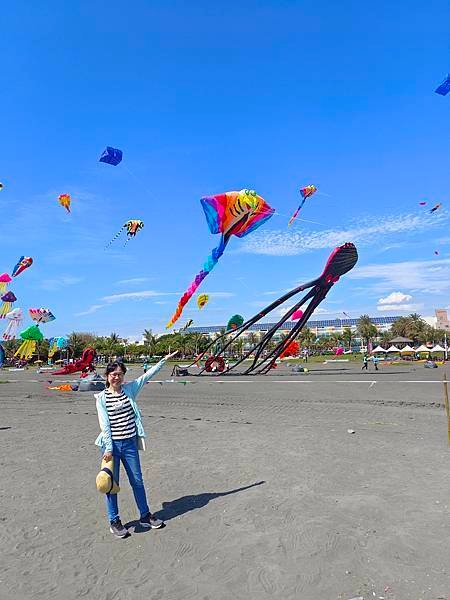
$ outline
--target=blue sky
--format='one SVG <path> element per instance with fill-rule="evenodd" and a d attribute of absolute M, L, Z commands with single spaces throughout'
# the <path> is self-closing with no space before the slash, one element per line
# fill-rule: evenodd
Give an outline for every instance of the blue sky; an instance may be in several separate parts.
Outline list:
<path fill-rule="evenodd" d="M 18 0 L 3 7 L 0 52 L 2 68 L 0 166 L 2 221 L 1 271 L 10 271 L 21 254 L 33 256 L 35 262 L 12 285 L 20 307 L 43 306 L 52 309 L 57 319 L 43 328 L 46 335 L 63 335 L 73 330 L 138 337 L 145 327 L 161 333 L 178 300 L 219 240 L 208 231 L 199 200 L 202 196 L 245 187 L 255 189 L 277 211 L 273 218 L 249 237 L 231 240 L 226 253 L 199 289 L 212 297 L 202 312 L 191 301 L 178 325 L 192 317 L 197 325 L 224 323 L 234 312 L 249 317 L 286 290 L 320 273 L 331 249 L 343 241 L 355 241 L 361 256 L 357 267 L 333 288 L 320 310 L 322 315 L 399 314 L 416 310 L 424 316 L 449 305 L 450 257 L 449 211 L 450 99 L 433 93 L 450 68 L 450 8 L 446 1 L 395 3 L 288 1 L 207 2 L 95 1 L 30 3 Z M 127 219 L 142 218 L 146 228 L 124 248 L 120 239 L 106 252 L 104 247 Z M 299 202 L 298 188 L 314 182 L 320 191 L 306 203 L 298 221 L 289 230 L 286 223 Z M 97 162 L 106 144 L 123 149 L 124 160 L 117 168 Z M 56 199 L 63 191 L 72 195 L 72 213 L 67 215 Z M 443 209 L 430 216 L 427 209 L 441 201 Z"/>

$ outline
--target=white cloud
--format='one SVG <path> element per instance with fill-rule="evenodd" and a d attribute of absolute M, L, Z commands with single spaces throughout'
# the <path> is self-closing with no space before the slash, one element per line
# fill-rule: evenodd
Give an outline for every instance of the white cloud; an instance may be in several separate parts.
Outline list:
<path fill-rule="evenodd" d="M 388 303 L 383 305 L 378 305 L 377 308 L 378 311 L 385 311 L 408 312 L 413 313 L 411 312 L 416 312 L 422 308 L 423 308 L 423 304 L 395 304 L 389 305 Z"/>
<path fill-rule="evenodd" d="M 117 281 L 117 285 L 126 285 L 130 284 L 131 285 L 143 283 L 149 281 L 149 278 L 145 277 L 138 277 L 134 278 Z"/>
<path fill-rule="evenodd" d="M 401 292 L 393 292 L 384 298 L 380 298 L 378 301 L 378 305 L 385 305 L 400 304 L 404 302 L 412 299 L 412 296 Z"/>
<path fill-rule="evenodd" d="M 261 231 L 245 238 L 240 251 L 251 253 L 278 256 L 292 256 L 302 254 L 313 250 L 333 247 L 348 241 L 361 245 L 380 244 L 381 239 L 390 235 L 412 232 L 420 232 L 442 224 L 447 218 L 447 213 L 443 212 L 436 216 L 417 214 L 409 214 L 393 216 L 389 216 L 382 218 L 370 218 L 363 221 L 359 221 L 358 225 L 344 229 L 333 229 L 327 230 L 294 232 L 281 230 L 275 231 Z"/>
<path fill-rule="evenodd" d="M 95 304 L 97 305 L 93 305 L 86 310 L 87 311 L 80 312 L 75 314 L 75 316 L 82 316 L 92 314 L 96 312 L 105 306 L 104 304 Z"/>
<path fill-rule="evenodd" d="M 441 259 L 443 260 L 423 261 L 408 261 L 395 263 L 375 264 L 358 267 L 348 273 L 347 277 L 351 279 L 369 279 L 380 280 L 376 287 L 380 291 L 388 290 L 393 288 L 400 287 L 412 291 L 419 291 L 423 293 L 435 294 L 450 289 L 450 259 Z"/>
<path fill-rule="evenodd" d="M 137 292 L 130 292 L 105 296 L 100 299 L 108 303 L 113 303 L 118 302 L 124 300 L 141 300 L 146 298 L 150 298 L 178 294 L 175 292 L 159 292 L 151 290 L 145 290 Z"/>
<path fill-rule="evenodd" d="M 78 277 L 66 276 L 62 276 L 54 279 L 46 279 L 41 282 L 41 288 L 50 291 L 55 291 L 67 286 L 74 285 L 79 283 L 84 280 Z"/>

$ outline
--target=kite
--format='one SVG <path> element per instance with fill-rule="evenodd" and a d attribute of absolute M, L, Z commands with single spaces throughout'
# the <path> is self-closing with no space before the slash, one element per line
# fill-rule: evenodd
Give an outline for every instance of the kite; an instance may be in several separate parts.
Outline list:
<path fill-rule="evenodd" d="M 437 204 L 428 212 L 433 213 L 439 209 L 442 205 L 441 203 Z"/>
<path fill-rule="evenodd" d="M 425 201 L 421 201 L 423 202 L 419 202 L 419 205 L 424 206 L 428 203 Z"/>
<path fill-rule="evenodd" d="M 306 292 L 281 318 L 278 322 L 271 324 L 269 329 L 253 344 L 249 347 L 237 361 L 225 369 L 223 374 L 237 373 L 242 375 L 257 374 L 265 374 L 271 370 L 276 361 L 301 332 L 314 312 L 340 278 L 351 270 L 357 262 L 358 254 L 355 246 L 351 243 L 346 243 L 334 249 L 329 258 L 322 273 L 318 277 L 291 290 L 273 302 L 244 323 L 237 331 L 228 331 L 213 340 L 195 360 L 188 368 L 199 362 L 211 349 L 219 346 L 220 350 L 208 358 L 209 365 L 217 365 L 215 370 L 219 371 L 219 359 L 225 357 L 230 346 L 242 335 L 270 313 L 301 292 Z M 290 328 L 286 337 L 278 342 L 274 342 L 274 337 L 295 312 L 302 307 L 304 315 Z M 195 376 L 202 375 L 206 368 L 205 364 Z M 249 358 L 250 364 L 244 364 Z"/>
<path fill-rule="evenodd" d="M 55 320 L 55 317 L 49 309 L 45 308 L 30 308 L 29 313 L 32 320 L 38 323 L 46 323 Z"/>
<path fill-rule="evenodd" d="M 2 273 L 1 275 L 0 273 L 0 292 L 2 292 L 6 291 L 7 287 L 7 284 L 11 282 L 12 280 L 10 276 L 6 273 Z"/>
<path fill-rule="evenodd" d="M 4 340 L 8 340 L 15 339 L 17 331 L 23 319 L 23 314 L 21 308 L 15 308 L 5 316 L 10 321 L 4 332 L 2 336 Z"/>
<path fill-rule="evenodd" d="M 4 184 L 0 182 L 0 190 L 2 190 L 4 188 Z"/>
<path fill-rule="evenodd" d="M 346 312 L 342 311 L 342 313 L 345 317 L 349 319 L 351 318 Z"/>
<path fill-rule="evenodd" d="M 15 266 L 12 273 L 12 277 L 16 277 L 33 264 L 33 260 L 31 257 L 21 256 L 17 264 Z"/>
<path fill-rule="evenodd" d="M 296 320 L 300 319 L 303 315 L 303 311 L 302 310 L 298 310 L 294 312 L 291 317 L 292 320 Z"/>
<path fill-rule="evenodd" d="M 241 315 L 237 314 L 232 316 L 229 320 L 227 324 L 227 331 L 235 330 L 240 328 L 244 322 L 244 318 Z"/>
<path fill-rule="evenodd" d="M 299 343 L 294 340 L 288 343 L 281 353 L 279 357 L 280 359 L 291 356 L 297 356 L 300 350 L 300 346 Z"/>
<path fill-rule="evenodd" d="M 69 194 L 60 194 L 58 198 L 59 203 L 70 213 L 70 210 L 71 198 Z"/>
<path fill-rule="evenodd" d="M 111 147 L 107 146 L 100 157 L 99 162 L 110 164 L 116 167 L 122 160 L 123 155 L 122 150 Z"/>
<path fill-rule="evenodd" d="M 205 306 L 209 299 L 209 295 L 202 293 L 203 294 L 199 294 L 197 298 L 197 305 L 200 310 Z"/>
<path fill-rule="evenodd" d="M 193 295 L 204 279 L 213 269 L 224 252 L 227 245 L 233 235 L 241 238 L 254 231 L 273 216 L 274 210 L 253 190 L 244 189 L 240 191 L 234 191 L 202 198 L 201 202 L 211 234 L 222 233 L 219 245 L 213 249 L 210 255 L 203 265 L 203 267 L 187 290 L 181 297 L 174 313 L 165 328 L 169 329 L 179 319 L 185 306 Z"/>
<path fill-rule="evenodd" d="M 193 319 L 189 319 L 186 323 L 181 329 L 180 327 L 179 333 L 182 332 L 186 331 L 193 323 L 194 322 Z"/>
<path fill-rule="evenodd" d="M 14 355 L 24 360 L 28 360 L 32 356 L 35 351 L 37 342 L 41 341 L 45 338 L 37 325 L 34 325 L 29 327 L 25 330 L 20 333 L 20 337 L 24 340 Z"/>
<path fill-rule="evenodd" d="M 83 352 L 81 358 L 77 360 L 73 363 L 68 364 L 58 370 L 53 372 L 52 375 L 62 375 L 71 374 L 75 372 L 81 371 L 82 373 L 81 377 L 86 377 L 87 373 L 96 370 L 94 365 L 96 356 L 96 351 L 91 347 L 87 347 Z"/>
<path fill-rule="evenodd" d="M 128 220 L 122 227 L 119 231 L 112 239 L 107 246 L 107 248 L 118 238 L 125 229 L 127 230 L 127 239 L 124 245 L 125 246 L 131 238 L 135 236 L 142 228 L 143 230 L 144 225 L 143 221 L 139 220 Z"/>
<path fill-rule="evenodd" d="M 13 292 L 9 291 L 2 295 L 0 298 L 3 302 L 3 303 L 0 308 L 0 319 L 2 319 L 6 318 L 7 312 L 8 314 L 11 310 L 11 306 L 17 299 Z"/>
<path fill-rule="evenodd" d="M 435 93 L 440 94 L 438 95 L 446 96 L 450 90 L 450 73 L 441 84 L 436 88 Z"/>
<path fill-rule="evenodd" d="M 436 249 L 434 252 L 435 255 L 439 255 L 439 253 Z"/>
<path fill-rule="evenodd" d="M 302 197 L 302 202 L 291 217 L 288 223 L 288 227 L 289 226 L 293 223 L 304 204 L 307 198 L 313 195 L 317 190 L 316 186 L 312 185 L 309 185 L 305 187 L 300 189 L 300 193 Z"/>
<path fill-rule="evenodd" d="M 52 358 L 56 352 L 66 348 L 68 347 L 68 339 L 65 337 L 57 337 L 55 338 L 50 338 L 49 341 L 49 347 L 48 358 Z"/>
<path fill-rule="evenodd" d="M 6 357 L 4 349 L 2 345 L 0 343 L 0 368 L 2 367 L 4 362 L 5 362 L 5 357 Z"/>

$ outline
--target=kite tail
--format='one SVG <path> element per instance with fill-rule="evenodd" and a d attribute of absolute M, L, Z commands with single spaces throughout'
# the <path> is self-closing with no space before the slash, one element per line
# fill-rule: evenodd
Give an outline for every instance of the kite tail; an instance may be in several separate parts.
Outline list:
<path fill-rule="evenodd" d="M 125 227 L 122 227 L 105 248 L 105 250 L 120 236 L 124 228 Z"/>
<path fill-rule="evenodd" d="M 305 202 L 306 198 L 305 197 L 299 206 L 289 220 L 288 225 L 289 227 L 293 223 L 299 213 Z"/>
<path fill-rule="evenodd" d="M 222 236 L 221 243 L 211 253 L 211 254 L 205 262 L 201 271 L 196 276 L 194 280 L 186 291 L 179 300 L 176 310 L 170 320 L 166 325 L 166 329 L 171 328 L 181 315 L 185 306 L 198 288 L 207 275 L 211 272 L 224 252 L 227 242 Z"/>

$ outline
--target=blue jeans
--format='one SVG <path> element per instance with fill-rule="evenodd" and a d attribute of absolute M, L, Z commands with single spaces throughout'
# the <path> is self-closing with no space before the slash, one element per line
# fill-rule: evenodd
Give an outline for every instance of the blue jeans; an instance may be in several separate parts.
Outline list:
<path fill-rule="evenodd" d="M 113 457 L 114 461 L 113 474 L 115 481 L 119 482 L 120 461 L 122 461 L 132 488 L 135 500 L 140 513 L 141 518 L 147 515 L 150 511 L 147 502 L 145 490 L 143 482 L 136 436 L 122 440 L 113 441 Z M 108 515 L 110 523 L 119 517 L 118 504 L 118 494 L 106 494 L 106 502 Z"/>

